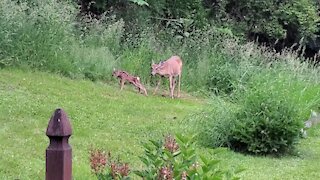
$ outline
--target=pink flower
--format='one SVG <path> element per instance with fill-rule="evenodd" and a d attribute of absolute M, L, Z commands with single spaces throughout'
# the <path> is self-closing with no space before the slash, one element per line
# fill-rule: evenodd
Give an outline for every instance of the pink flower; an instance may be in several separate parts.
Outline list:
<path fill-rule="evenodd" d="M 176 142 L 175 138 L 170 135 L 169 135 L 165 137 L 164 147 L 169 151 L 172 153 L 176 152 L 177 150 L 178 152 L 179 146 Z"/>
<path fill-rule="evenodd" d="M 159 180 L 173 180 L 173 172 L 171 168 L 167 166 L 166 166 L 164 167 L 163 167 L 159 170 L 158 179 Z"/>
<path fill-rule="evenodd" d="M 94 150 L 90 150 L 90 166 L 94 173 L 96 174 L 101 173 L 104 169 L 106 165 L 108 160 L 108 155 L 107 157 L 106 153 L 98 149 L 92 149 Z"/>

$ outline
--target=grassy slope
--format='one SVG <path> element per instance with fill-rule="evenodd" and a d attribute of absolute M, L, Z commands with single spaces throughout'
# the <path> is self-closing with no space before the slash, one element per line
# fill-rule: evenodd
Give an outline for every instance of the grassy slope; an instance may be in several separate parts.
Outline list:
<path fill-rule="evenodd" d="M 170 132 L 178 129 L 179 121 L 188 114 L 200 108 L 199 103 L 189 100 L 173 100 L 161 97 L 145 97 L 137 94 L 127 85 L 124 92 L 119 92 L 118 87 L 105 84 L 79 80 L 72 80 L 42 73 L 25 73 L 17 71 L 0 70 L 0 122 L 2 126 L 0 130 L 0 140 L 1 144 L 0 155 L 0 179 L 8 178 L 34 179 L 38 177 L 44 177 L 45 167 L 44 153 L 49 141 L 45 134 L 48 121 L 55 108 L 60 107 L 66 111 L 71 120 L 73 132 L 70 142 L 73 148 L 74 158 L 74 178 L 79 179 L 87 179 L 90 174 L 88 159 L 88 150 L 91 146 L 98 146 L 109 150 L 114 154 L 132 163 L 140 161 L 131 154 L 140 155 L 142 151 L 140 142 L 144 142 L 151 138 L 160 137 L 162 133 Z"/>
<path fill-rule="evenodd" d="M 1 125 L 0 132 L 0 179 L 43 179 L 45 171 L 45 150 L 48 145 L 48 138 L 44 135 L 48 121 L 55 108 L 60 107 L 66 111 L 71 121 L 73 132 L 70 142 L 73 148 L 73 175 L 75 179 L 95 179 L 90 173 L 88 161 L 88 150 L 91 146 L 104 148 L 111 151 L 115 156 L 120 155 L 121 159 L 128 161 L 134 167 L 139 168 L 140 164 L 137 156 L 142 154 L 140 142 L 144 142 L 148 139 L 158 138 L 163 134 L 169 132 L 182 132 L 181 121 L 187 115 L 199 109 L 204 105 L 203 101 L 192 98 L 173 100 L 167 98 L 151 96 L 147 97 L 134 93 L 132 87 L 126 86 L 125 92 L 119 92 L 118 87 L 101 83 L 94 83 L 82 80 L 73 80 L 45 73 L 29 73 L 13 70 L 0 70 L 0 121 Z M 317 169 L 320 161 L 320 128 L 313 128 L 310 137 L 303 140 L 299 146 L 300 156 L 286 157 L 281 159 L 262 157 L 250 157 L 228 151 L 217 155 L 223 160 L 223 164 L 235 166 L 240 165 L 248 169 L 241 175 L 246 179 L 320 179 L 320 174 Z M 202 152 L 208 152 L 208 149 L 201 149 Z"/>

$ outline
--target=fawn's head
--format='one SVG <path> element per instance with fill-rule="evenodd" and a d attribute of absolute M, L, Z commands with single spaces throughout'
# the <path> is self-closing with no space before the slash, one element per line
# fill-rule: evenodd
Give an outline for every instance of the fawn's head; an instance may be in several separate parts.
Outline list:
<path fill-rule="evenodd" d="M 120 75 L 121 71 L 113 69 L 112 77 L 113 76 L 114 77 L 118 77 Z"/>

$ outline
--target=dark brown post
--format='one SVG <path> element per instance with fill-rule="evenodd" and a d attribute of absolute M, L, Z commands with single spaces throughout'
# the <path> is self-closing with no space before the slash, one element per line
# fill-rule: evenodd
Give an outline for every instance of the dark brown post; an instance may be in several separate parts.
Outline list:
<path fill-rule="evenodd" d="M 46 150 L 46 180 L 72 180 L 72 149 L 68 142 L 68 140 L 72 133 L 71 125 L 65 112 L 61 109 L 56 109 L 49 122 L 46 133 L 50 140 L 50 143 Z"/>

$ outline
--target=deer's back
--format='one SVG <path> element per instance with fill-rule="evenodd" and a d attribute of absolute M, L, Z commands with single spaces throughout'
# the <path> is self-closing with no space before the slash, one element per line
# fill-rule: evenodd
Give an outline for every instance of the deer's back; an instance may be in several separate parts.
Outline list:
<path fill-rule="evenodd" d="M 168 69 L 168 73 L 175 75 L 180 75 L 182 70 L 182 63 L 183 65 L 181 58 L 178 56 L 173 56 L 168 59 L 168 60 L 164 62 L 167 69 Z"/>

